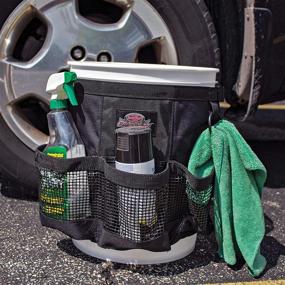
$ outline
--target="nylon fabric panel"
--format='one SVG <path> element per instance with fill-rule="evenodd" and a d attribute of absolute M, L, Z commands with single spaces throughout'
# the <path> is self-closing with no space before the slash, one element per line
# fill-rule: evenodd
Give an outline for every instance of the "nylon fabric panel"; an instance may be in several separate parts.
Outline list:
<path fill-rule="evenodd" d="M 82 120 L 78 113 L 75 115 L 78 128 L 87 149 L 87 153 L 111 158 L 115 156 L 115 130 L 117 127 L 117 113 L 123 110 L 129 110 L 129 112 L 141 113 L 148 112 L 155 113 L 157 120 L 155 129 L 157 130 L 153 139 L 154 147 L 154 152 L 156 160 L 161 161 L 165 161 L 169 159 L 170 155 L 170 143 L 172 135 L 173 122 L 172 118 L 173 108 L 173 102 L 166 100 L 149 100 L 127 99 L 106 97 L 104 98 L 85 94 L 82 104 L 82 109 L 85 113 L 84 118 L 89 118 Z"/>
<path fill-rule="evenodd" d="M 207 127 L 207 123 L 210 110 L 210 104 L 207 102 L 185 102 L 175 102 L 174 107 L 174 124 L 173 139 L 171 145 L 172 149 L 171 154 L 171 159 L 179 162 L 185 165 L 188 163 L 191 152 L 196 141 L 201 132 Z"/>
<path fill-rule="evenodd" d="M 79 131 L 85 146 L 87 155 L 90 156 L 94 155 L 98 155 L 100 141 L 101 131 L 101 116 L 103 105 L 104 97 L 101 96 L 89 95 L 84 94 L 84 91 L 81 85 L 76 85 L 76 92 L 79 106 L 70 108 L 74 121 Z"/>
<path fill-rule="evenodd" d="M 156 161 L 162 161 L 175 160 L 186 165 L 196 140 L 201 132 L 207 127 L 209 113 L 211 108 L 209 102 L 205 101 L 165 100 L 159 100 L 120 98 L 105 96 L 96 96 L 96 85 L 94 82 L 94 94 L 86 94 L 84 89 L 86 81 L 82 81 L 76 88 L 79 100 L 79 106 L 71 109 L 76 124 L 86 147 L 87 154 L 102 156 L 113 160 L 115 155 L 115 131 L 119 119 L 122 113 L 140 113 L 146 115 L 146 120 L 156 118 L 151 123 L 155 125 L 153 128 L 154 132 L 153 134 L 154 154 Z M 137 93 L 144 86 L 137 86 Z M 148 117 L 147 114 L 153 114 Z M 204 92 L 209 92 L 205 89 Z"/>

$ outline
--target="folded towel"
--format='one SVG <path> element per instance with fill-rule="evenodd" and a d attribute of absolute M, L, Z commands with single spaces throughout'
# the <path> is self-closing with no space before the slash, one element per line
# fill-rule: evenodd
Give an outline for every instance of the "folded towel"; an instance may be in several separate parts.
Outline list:
<path fill-rule="evenodd" d="M 261 200 L 261 194 L 267 176 L 266 169 L 239 133 L 233 124 L 225 120 L 221 120 L 209 130 L 209 128 L 203 132 L 196 143 L 189 162 L 188 168 L 191 173 L 199 177 L 204 177 L 210 174 L 214 168 L 216 174 L 214 200 L 214 209 L 215 231 L 219 249 L 219 254 L 228 264 L 233 265 L 237 263 L 237 253 L 241 253 L 252 275 L 256 277 L 262 273 L 266 265 L 266 261 L 260 252 L 260 245 L 263 239 L 265 232 L 265 227 L 263 210 Z"/>

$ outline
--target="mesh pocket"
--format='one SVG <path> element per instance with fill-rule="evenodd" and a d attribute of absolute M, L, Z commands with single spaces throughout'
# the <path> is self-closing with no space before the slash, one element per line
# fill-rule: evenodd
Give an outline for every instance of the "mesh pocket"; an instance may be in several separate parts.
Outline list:
<path fill-rule="evenodd" d="M 121 176 L 125 175 L 129 178 L 130 174 L 121 173 L 110 166 L 104 161 L 103 167 L 96 162 L 92 168 L 98 168 L 98 171 L 63 171 L 61 172 L 47 169 L 39 166 L 41 178 L 40 189 L 40 210 L 46 217 L 62 221 L 77 222 L 86 219 L 96 219 L 103 223 L 103 229 L 122 238 L 138 243 L 155 240 L 162 236 L 165 230 L 166 217 L 168 204 L 168 179 L 157 179 L 158 181 L 149 180 L 146 175 L 144 184 L 139 175 L 135 176 L 139 183 L 132 180 L 125 185 Z M 102 161 L 102 158 L 93 158 L 96 160 Z M 80 168 L 91 168 L 86 165 Z M 163 177 L 168 177 L 167 171 Z M 97 233 L 95 238 L 100 239 Z M 132 188 L 128 184 L 134 185 Z M 120 179 L 115 177 L 119 175 Z"/>
<path fill-rule="evenodd" d="M 171 181 L 180 181 L 180 186 L 188 199 L 186 197 L 187 202 L 187 206 L 184 204 L 185 200 L 182 201 L 178 201 L 174 204 L 179 204 L 180 209 L 188 208 L 191 216 L 193 216 L 197 227 L 199 232 L 203 234 L 207 234 L 211 231 L 210 224 L 210 209 L 211 203 L 210 203 L 213 192 L 214 172 L 211 173 L 208 177 L 202 178 L 198 178 L 192 175 L 185 166 L 177 162 L 171 162 Z M 179 209 L 175 207 L 174 212 L 179 213 Z"/>
<path fill-rule="evenodd" d="M 134 241 L 139 242 L 157 239 L 163 234 L 164 230 L 167 196 L 167 187 L 162 187 L 159 189 L 142 190 L 136 189 L 131 189 L 119 186 L 118 189 L 118 200 L 119 222 L 119 232 L 120 236 Z"/>
<path fill-rule="evenodd" d="M 199 231 L 199 232 L 203 233 L 207 233 L 209 228 L 209 226 L 208 228 L 209 222 L 210 200 L 212 195 L 213 186 L 209 185 L 206 189 L 201 189 L 203 190 L 193 188 L 190 183 L 191 182 L 187 181 L 186 186 L 186 191 L 188 196 L 190 212 L 193 214 L 195 219 L 196 219 Z"/>
<path fill-rule="evenodd" d="M 40 208 L 43 214 L 55 219 L 69 221 L 83 219 L 91 216 L 90 199 L 90 194 L 89 190 L 90 186 L 88 182 L 88 176 L 86 171 L 70 172 L 64 174 L 46 169 L 41 169 L 40 172 L 41 175 Z"/>
<path fill-rule="evenodd" d="M 173 172 L 172 172 L 170 176 L 169 185 L 169 200 L 168 204 L 167 221 L 170 222 L 178 220 L 180 220 L 184 217 L 189 215 L 188 201 L 185 189 L 185 185 L 186 181 L 185 177 L 183 175 L 179 175 Z"/>
<path fill-rule="evenodd" d="M 73 238 L 80 239 L 90 239 L 107 248 L 121 248 L 125 249 L 138 248 L 153 249 L 158 250 L 162 248 L 170 250 L 170 241 L 176 241 L 177 237 L 167 237 L 169 233 L 182 238 L 196 231 L 196 223 L 189 227 L 179 227 L 188 216 L 194 216 L 200 230 L 204 231 L 208 223 L 209 203 L 212 191 L 212 177 L 202 180 L 197 179 L 191 175 L 183 165 L 172 161 L 164 165 L 164 170 L 154 175 L 139 175 L 119 171 L 109 164 L 101 157 L 88 157 L 70 160 L 61 160 L 47 157 L 38 151 L 37 158 L 37 165 L 40 171 L 41 178 L 40 189 L 40 207 L 42 224 L 62 231 Z"/>
<path fill-rule="evenodd" d="M 167 206 L 168 186 L 163 186 L 156 189 L 134 189 L 117 185 L 107 180 L 101 172 L 88 172 L 84 171 L 70 172 L 66 174 L 60 174 L 56 172 L 45 169 L 41 169 L 40 210 L 47 216 L 56 219 L 66 221 L 74 221 L 92 217 L 104 221 L 104 225 L 105 229 L 122 237 L 137 242 L 149 241 L 159 237 L 163 234 Z"/>

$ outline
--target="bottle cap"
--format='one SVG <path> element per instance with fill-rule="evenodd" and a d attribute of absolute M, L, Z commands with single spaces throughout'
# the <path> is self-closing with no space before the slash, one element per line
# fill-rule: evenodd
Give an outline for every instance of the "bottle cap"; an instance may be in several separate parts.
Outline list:
<path fill-rule="evenodd" d="M 116 130 L 116 161 L 123 163 L 141 163 L 145 162 L 150 161 L 154 158 L 153 155 L 153 150 L 151 130 L 150 128 L 142 127 L 123 127 L 125 128 L 120 128 Z"/>

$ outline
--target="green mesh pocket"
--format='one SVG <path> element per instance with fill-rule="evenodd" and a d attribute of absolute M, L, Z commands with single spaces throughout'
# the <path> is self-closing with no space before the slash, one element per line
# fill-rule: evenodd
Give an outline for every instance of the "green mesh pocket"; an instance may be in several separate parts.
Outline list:
<path fill-rule="evenodd" d="M 210 201 L 212 196 L 213 190 L 213 186 L 211 185 L 207 188 L 203 190 L 199 189 L 196 189 L 190 185 L 190 184 L 187 180 L 186 185 L 186 192 L 188 197 L 189 203 L 190 212 L 192 213 L 197 223 L 198 229 L 200 233 L 208 233 L 209 231 L 210 220 L 209 216 L 210 210 Z"/>

